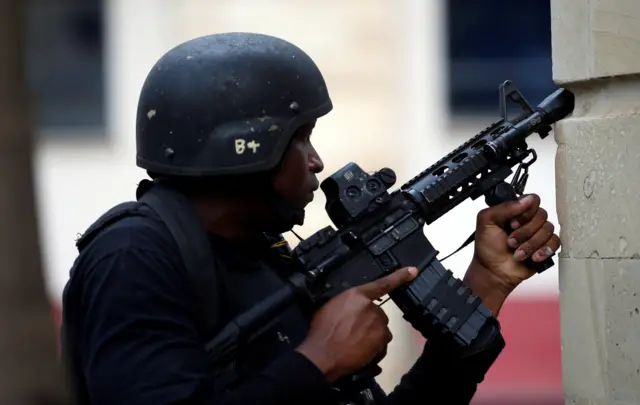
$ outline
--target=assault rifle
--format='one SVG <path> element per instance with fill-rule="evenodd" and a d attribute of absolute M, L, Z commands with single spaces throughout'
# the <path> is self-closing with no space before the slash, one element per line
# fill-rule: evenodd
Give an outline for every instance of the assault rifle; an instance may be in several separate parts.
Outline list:
<path fill-rule="evenodd" d="M 533 109 L 512 82 L 506 81 L 499 86 L 501 118 L 427 169 L 392 192 L 387 191 L 397 182 L 393 169 L 385 168 L 369 175 L 355 163 L 348 164 L 322 182 L 321 188 L 326 197 L 326 212 L 336 228 L 327 226 L 299 243 L 293 252 L 294 258 L 305 271 L 295 274 L 284 287 L 228 324 L 206 347 L 214 362 L 229 360 L 237 348 L 259 336 L 282 311 L 296 299 L 309 299 L 318 305 L 349 288 L 372 281 L 404 266 L 416 266 L 420 273 L 412 282 L 393 291 L 389 296 L 401 310 L 405 319 L 427 339 L 446 339 L 464 347 L 472 343 L 491 314 L 490 310 L 441 264 L 437 257 L 439 253 L 424 235 L 423 226 L 432 223 L 468 198 L 474 200 L 484 195 L 489 206 L 516 199 L 523 193 L 528 176 L 528 169 L 537 159 L 536 152 L 528 147 L 526 138 L 536 132 L 543 140 L 552 129 L 551 125 L 572 113 L 574 106 L 574 94 L 561 87 Z M 528 261 L 528 265 L 539 273 L 554 265 L 553 258 L 540 262 Z M 507 109 L 509 99 L 520 107 L 520 115 L 508 120 Z M 514 166 L 518 166 L 511 182 L 504 181 L 513 173 Z"/>

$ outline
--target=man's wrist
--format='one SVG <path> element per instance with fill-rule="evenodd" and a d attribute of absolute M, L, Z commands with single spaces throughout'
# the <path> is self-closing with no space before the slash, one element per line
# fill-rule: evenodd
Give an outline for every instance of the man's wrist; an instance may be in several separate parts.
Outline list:
<path fill-rule="evenodd" d="M 497 317 L 505 301 L 514 288 L 500 279 L 492 272 L 483 266 L 474 259 L 468 268 L 463 280 L 464 284 L 470 288 L 473 294 L 481 298 L 484 305 L 492 311 L 493 315 Z"/>
<path fill-rule="evenodd" d="M 316 350 L 313 346 L 304 342 L 294 350 L 304 356 L 320 370 L 330 384 L 331 383 L 335 382 L 340 376 L 337 370 L 336 363 L 333 359 L 320 351 Z"/>
<path fill-rule="evenodd" d="M 267 379 L 275 383 L 274 389 L 281 392 L 272 394 L 273 403 L 291 404 L 306 403 L 316 401 L 320 401 L 317 403 L 330 403 L 333 399 L 334 391 L 329 382 L 317 366 L 301 353 L 294 350 L 279 357 L 266 368 L 263 372 Z"/>

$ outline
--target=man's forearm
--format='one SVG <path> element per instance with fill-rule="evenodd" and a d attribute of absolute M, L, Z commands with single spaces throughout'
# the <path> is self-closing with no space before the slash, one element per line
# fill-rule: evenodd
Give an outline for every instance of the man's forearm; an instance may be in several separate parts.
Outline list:
<path fill-rule="evenodd" d="M 312 404 L 324 404 L 332 401 L 334 393 L 329 384 L 318 368 L 300 353 L 293 351 L 279 358 L 260 374 L 254 377 L 237 389 L 229 391 L 220 397 L 213 398 L 206 405 L 222 405 L 271 404 L 275 403 L 295 405 L 301 403 Z"/>
<path fill-rule="evenodd" d="M 458 405 L 469 404 L 477 389 L 478 384 L 482 382 L 486 373 L 493 364 L 504 347 L 505 343 L 499 328 L 499 324 L 496 320 L 483 329 L 481 334 L 472 346 L 463 351 L 451 345 L 444 343 L 427 342 L 422 355 L 407 374 L 403 376 L 399 385 L 386 398 L 384 405 L 424 405 L 445 403 L 449 405 Z"/>

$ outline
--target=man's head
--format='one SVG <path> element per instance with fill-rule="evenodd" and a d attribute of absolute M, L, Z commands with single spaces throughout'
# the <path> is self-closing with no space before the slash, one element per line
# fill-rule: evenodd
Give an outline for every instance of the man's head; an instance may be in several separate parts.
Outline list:
<path fill-rule="evenodd" d="M 188 41 L 172 49 L 158 61 L 147 76 L 139 100 L 137 118 L 137 164 L 157 178 L 167 178 L 184 188 L 201 195 L 215 196 L 219 204 L 222 197 L 252 225 L 263 226 L 282 232 L 302 223 L 305 207 L 311 200 L 313 191 L 319 186 L 316 176 L 324 167 L 309 138 L 317 119 L 331 111 L 332 105 L 324 80 L 318 68 L 308 55 L 290 43 L 275 37 L 249 33 L 226 33 L 206 36 Z"/>

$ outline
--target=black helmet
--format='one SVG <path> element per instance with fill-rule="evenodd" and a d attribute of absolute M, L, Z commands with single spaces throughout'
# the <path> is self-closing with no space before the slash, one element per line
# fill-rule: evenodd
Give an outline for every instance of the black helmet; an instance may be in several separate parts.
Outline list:
<path fill-rule="evenodd" d="M 212 177 L 261 173 L 275 168 L 281 160 L 292 137 L 298 127 L 330 112 L 332 105 L 324 79 L 317 66 L 307 54 L 293 44 L 275 37 L 256 33 L 222 33 L 195 38 L 173 48 L 156 63 L 145 80 L 139 99 L 136 130 L 137 165 L 155 175 L 178 177 Z"/>

